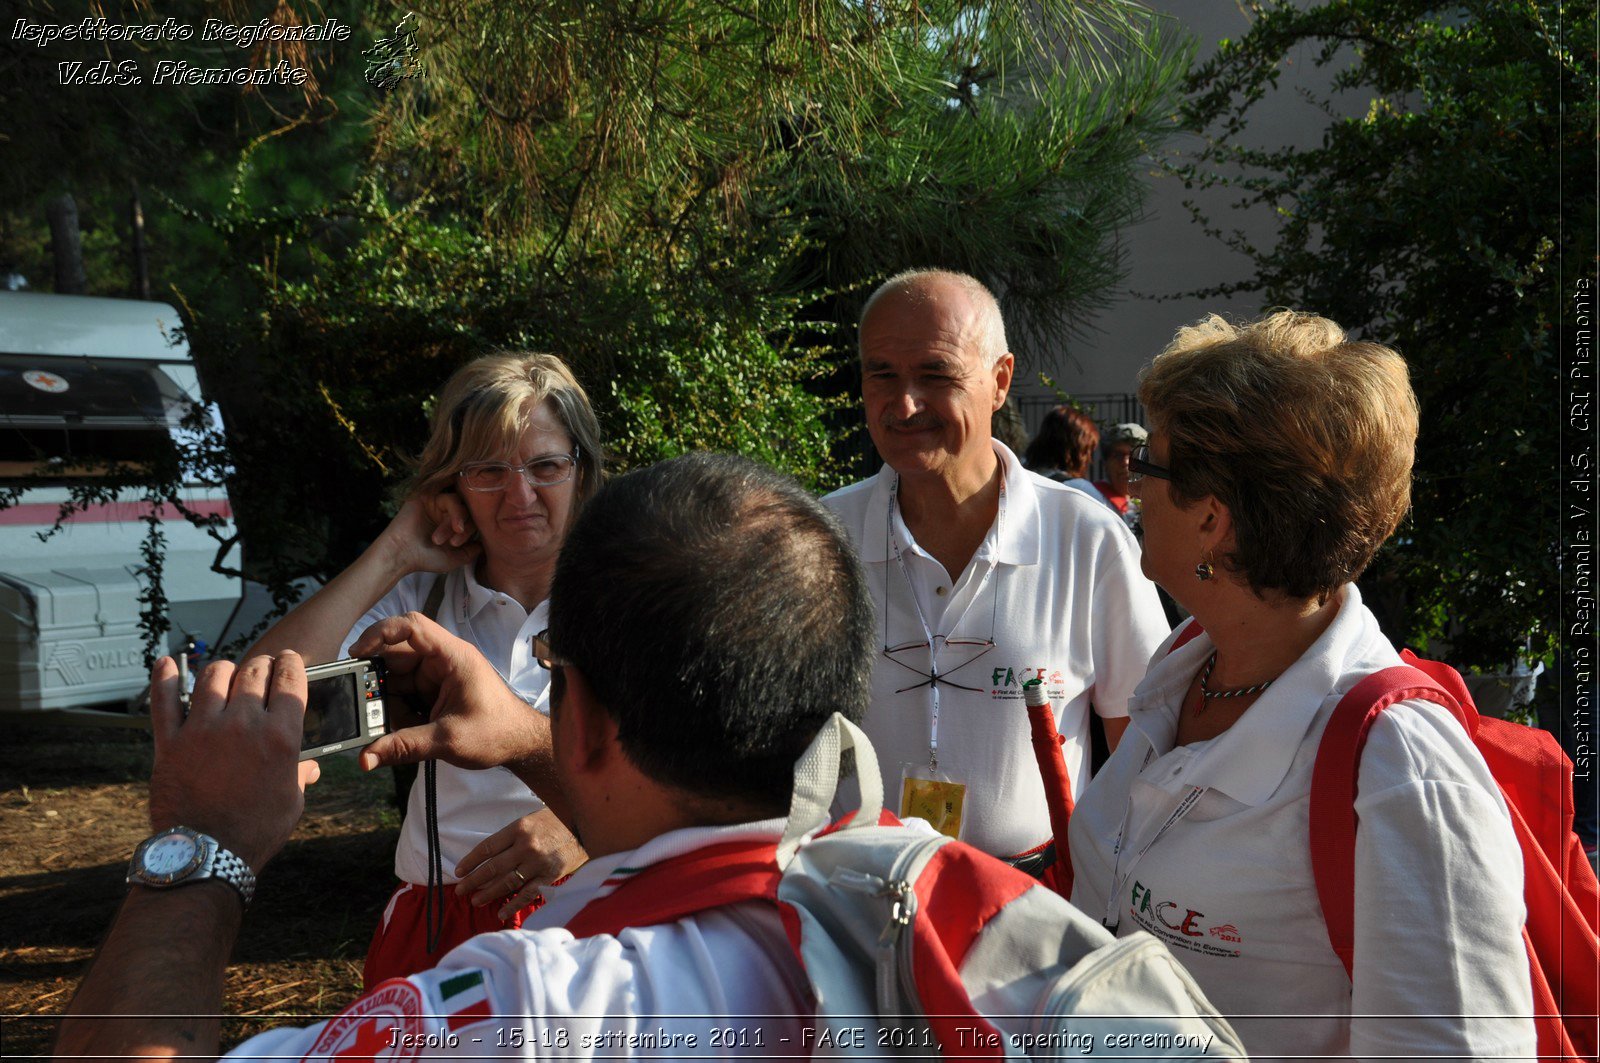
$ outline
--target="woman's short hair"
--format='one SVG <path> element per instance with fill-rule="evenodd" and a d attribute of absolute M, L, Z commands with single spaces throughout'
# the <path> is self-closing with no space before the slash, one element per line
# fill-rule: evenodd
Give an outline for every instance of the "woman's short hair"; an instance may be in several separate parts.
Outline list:
<path fill-rule="evenodd" d="M 433 411 L 430 436 L 413 474 L 401 490 L 402 497 L 413 498 L 436 494 L 451 485 L 464 462 L 495 459 L 517 449 L 533 413 L 547 402 L 578 449 L 576 503 L 579 507 L 598 490 L 602 482 L 604 457 L 598 422 L 585 391 L 562 360 L 551 354 L 520 352 L 485 355 L 461 367 L 446 382 Z"/>
<path fill-rule="evenodd" d="M 1154 431 L 1166 436 L 1173 499 L 1184 507 L 1210 495 L 1228 507 L 1235 531 L 1235 548 L 1218 561 L 1259 595 L 1272 591 L 1297 599 L 1323 599 L 1360 575 L 1408 510 L 1419 411 L 1402 357 L 1376 343 L 1350 341 L 1334 321 L 1285 309 L 1239 328 L 1214 314 L 1182 330 L 1141 375 L 1139 393 Z"/>
<path fill-rule="evenodd" d="M 1038 432 L 1027 447 L 1023 462 L 1030 469 L 1042 473 L 1058 468 L 1071 478 L 1084 478 L 1100 438 L 1099 430 L 1091 418 L 1080 410 L 1068 405 L 1058 405 L 1047 413 Z"/>

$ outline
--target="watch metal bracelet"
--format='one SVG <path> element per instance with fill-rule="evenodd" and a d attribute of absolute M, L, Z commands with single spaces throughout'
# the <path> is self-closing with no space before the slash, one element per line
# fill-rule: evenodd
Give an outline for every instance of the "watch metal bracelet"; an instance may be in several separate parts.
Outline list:
<path fill-rule="evenodd" d="M 222 879 L 237 888 L 247 909 L 253 900 L 257 882 L 256 877 L 248 865 L 230 850 L 223 848 L 220 844 L 216 847 L 212 862 L 213 876 Z"/>
<path fill-rule="evenodd" d="M 234 853 L 220 845 L 215 838 L 182 825 L 154 834 L 138 846 L 129 867 L 126 882 L 158 889 L 175 887 L 214 879 L 226 882 L 238 891 L 246 908 L 252 902 L 257 879 L 247 864 Z"/>

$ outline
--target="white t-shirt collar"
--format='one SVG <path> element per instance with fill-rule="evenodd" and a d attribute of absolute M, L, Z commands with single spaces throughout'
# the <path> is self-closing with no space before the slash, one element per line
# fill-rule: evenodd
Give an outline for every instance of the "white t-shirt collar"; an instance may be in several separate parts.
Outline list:
<path fill-rule="evenodd" d="M 495 602 L 508 596 L 484 586 L 477 580 L 475 571 L 476 563 L 464 565 L 458 570 L 463 581 L 455 605 L 462 620 L 475 619 L 482 611 Z"/>
<path fill-rule="evenodd" d="M 1183 776 L 1183 785 L 1214 787 L 1245 805 L 1258 806 L 1270 798 L 1284 780 L 1307 733 L 1354 650 L 1367 636 L 1367 616 L 1354 583 L 1340 590 L 1340 608 L 1327 629 L 1247 710 L 1252 726 L 1231 728 L 1213 740 L 1195 744 L 1195 766 Z M 1130 720 L 1160 756 L 1172 749 L 1182 699 L 1194 676 L 1215 647 L 1208 633 L 1201 634 L 1173 653 L 1157 657 L 1129 703 Z"/>
<path fill-rule="evenodd" d="M 786 817 L 731 825 L 686 828 L 662 833 L 636 849 L 592 858 L 560 885 L 542 887 L 547 902 L 525 921 L 524 929 L 562 927 L 590 901 L 615 889 L 632 874 L 660 861 L 710 845 L 746 840 L 779 840 L 786 826 Z"/>
<path fill-rule="evenodd" d="M 1006 497 L 1005 519 L 992 527 L 974 557 L 994 563 L 1030 565 L 1039 563 L 1041 524 L 1036 488 L 1014 453 L 998 440 L 990 440 L 1004 470 Z M 891 497 L 899 474 L 886 463 L 875 476 L 865 519 L 862 555 L 864 562 L 886 562 L 893 559 L 888 545 Z M 902 523 L 894 529 L 901 542 L 914 542 Z"/>

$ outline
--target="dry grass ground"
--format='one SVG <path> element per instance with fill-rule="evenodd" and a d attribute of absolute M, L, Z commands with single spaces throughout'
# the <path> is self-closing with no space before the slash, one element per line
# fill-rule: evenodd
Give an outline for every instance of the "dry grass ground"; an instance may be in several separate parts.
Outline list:
<path fill-rule="evenodd" d="M 47 1054 L 54 1034 L 54 1017 L 66 1007 L 83 970 L 127 889 L 122 880 L 134 845 L 149 833 L 145 802 L 151 751 L 148 733 L 26 724 L 9 727 L 0 758 L 0 1056 L 15 1060 Z M 389 773 L 363 776 L 348 759 L 328 758 L 321 782 L 308 793 L 307 813 L 287 847 L 267 869 L 235 952 L 227 984 L 225 1038 L 235 1042 L 269 1017 L 305 1022 L 336 1011 L 358 992 L 365 948 L 391 887 L 396 824 Z"/>

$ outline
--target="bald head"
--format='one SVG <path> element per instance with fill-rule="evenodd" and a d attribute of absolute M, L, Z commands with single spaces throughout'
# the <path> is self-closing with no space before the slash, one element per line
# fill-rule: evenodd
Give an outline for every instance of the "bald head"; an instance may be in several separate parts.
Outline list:
<path fill-rule="evenodd" d="M 869 320 L 884 302 L 893 302 L 908 310 L 935 314 L 960 324 L 962 338 L 985 367 L 993 367 L 1009 352 L 1002 316 L 997 300 L 986 286 L 969 274 L 937 269 L 912 269 L 896 274 L 877 288 L 867 300 L 860 317 L 859 332 L 864 335 Z"/>

